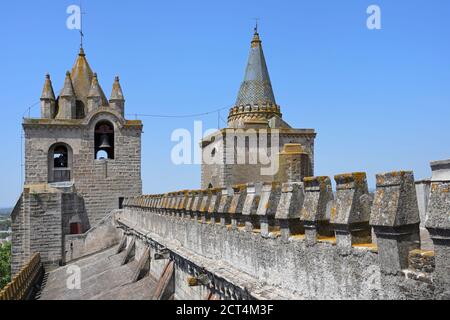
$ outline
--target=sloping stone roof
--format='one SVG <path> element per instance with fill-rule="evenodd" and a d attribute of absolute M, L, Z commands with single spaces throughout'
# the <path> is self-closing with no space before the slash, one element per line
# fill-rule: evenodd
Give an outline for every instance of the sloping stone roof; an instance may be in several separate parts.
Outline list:
<path fill-rule="evenodd" d="M 151 300 L 156 287 L 156 281 L 153 277 L 148 276 L 137 282 L 132 282 L 133 276 L 139 261 L 133 260 L 125 265 L 121 265 L 125 251 L 116 255 L 117 245 L 115 247 L 82 259 L 48 273 L 47 279 L 41 292 L 38 298 L 41 300 Z M 66 271 L 73 265 L 79 266 L 81 273 L 81 290 L 72 290 L 67 288 L 67 280 L 69 275 L 74 274 Z"/>

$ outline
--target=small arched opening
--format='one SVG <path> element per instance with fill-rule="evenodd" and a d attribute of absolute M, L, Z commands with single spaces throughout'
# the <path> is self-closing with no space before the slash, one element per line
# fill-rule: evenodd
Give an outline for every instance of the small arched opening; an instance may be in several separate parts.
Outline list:
<path fill-rule="evenodd" d="M 71 170 L 72 172 L 72 152 L 69 146 L 62 144 L 56 144 L 50 148 L 48 155 L 48 179 L 49 183 L 64 182 L 71 181 L 72 177 Z"/>
<path fill-rule="evenodd" d="M 95 151 L 94 155 L 96 160 L 101 160 L 114 159 L 114 126 L 110 122 L 102 121 L 96 124 L 95 131 Z"/>

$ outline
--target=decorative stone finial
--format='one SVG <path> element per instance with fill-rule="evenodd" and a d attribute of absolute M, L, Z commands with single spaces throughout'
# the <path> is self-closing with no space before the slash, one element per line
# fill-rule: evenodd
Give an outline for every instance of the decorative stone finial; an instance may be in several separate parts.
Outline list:
<path fill-rule="evenodd" d="M 64 86 L 60 94 L 61 97 L 75 97 L 75 93 L 71 77 L 71 74 L 68 70 L 66 73 L 66 77 L 64 82 Z"/>
<path fill-rule="evenodd" d="M 45 77 L 45 82 L 41 97 L 41 100 L 55 100 L 55 96 L 50 77 L 51 76 L 47 73 Z"/>
<path fill-rule="evenodd" d="M 45 81 L 41 97 L 41 118 L 46 119 L 51 119 L 55 117 L 56 109 L 56 100 L 54 92 L 50 78 L 50 75 L 47 73 L 45 77 Z"/>
<path fill-rule="evenodd" d="M 88 98 L 97 97 L 101 98 L 102 96 L 101 88 L 100 88 L 98 80 L 97 73 L 95 73 L 94 72 L 92 81 L 91 83 L 91 87 L 88 96 Z"/>
<path fill-rule="evenodd" d="M 120 83 L 120 81 L 119 76 L 116 76 L 114 82 L 111 94 L 110 102 L 125 101 L 123 93 Z"/>

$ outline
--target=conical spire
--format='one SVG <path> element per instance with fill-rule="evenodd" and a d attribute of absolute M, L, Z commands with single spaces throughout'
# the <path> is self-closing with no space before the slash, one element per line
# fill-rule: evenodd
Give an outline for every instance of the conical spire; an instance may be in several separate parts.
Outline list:
<path fill-rule="evenodd" d="M 64 83 L 64 86 L 60 94 L 61 97 L 75 97 L 75 93 L 72 80 L 71 77 L 71 75 L 69 71 L 67 71 Z"/>
<path fill-rule="evenodd" d="M 243 84 L 242 82 L 235 106 L 263 104 L 276 104 L 274 95 L 266 63 L 259 34 L 256 28 L 255 29 L 253 39 L 251 43 L 251 48 Z"/>
<path fill-rule="evenodd" d="M 85 105 L 87 105 L 87 97 L 89 93 L 92 81 L 93 76 L 93 72 L 88 62 L 87 62 L 85 53 L 83 48 L 80 48 L 79 54 L 74 65 L 72 69 L 71 74 L 73 85 L 77 98 L 77 100 L 81 101 Z"/>
<path fill-rule="evenodd" d="M 249 126 L 257 126 L 264 127 L 270 124 L 274 118 L 281 119 L 282 115 L 279 107 L 276 103 L 265 59 L 258 31 L 256 27 L 251 43 L 251 47 L 247 66 L 244 79 L 241 85 L 235 105 L 230 111 L 228 118 L 228 126 L 231 128 L 237 128 Z"/>
<path fill-rule="evenodd" d="M 110 101 L 115 101 L 119 100 L 120 101 L 125 101 L 122 89 L 120 83 L 119 77 L 117 76 L 116 75 L 112 90 Z"/>
<path fill-rule="evenodd" d="M 49 73 L 48 75 L 47 73 L 44 86 L 42 93 L 41 100 L 55 100 L 55 96 Z"/>

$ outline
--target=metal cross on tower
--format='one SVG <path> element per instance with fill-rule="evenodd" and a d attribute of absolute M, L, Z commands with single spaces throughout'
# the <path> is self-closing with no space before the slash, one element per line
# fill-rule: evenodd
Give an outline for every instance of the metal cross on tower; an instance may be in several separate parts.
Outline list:
<path fill-rule="evenodd" d="M 83 32 L 83 15 L 87 14 L 85 13 L 87 12 L 83 12 L 82 7 L 82 1 L 80 0 L 80 6 L 79 4 L 80 10 L 80 47 L 83 48 L 84 33 Z"/>

